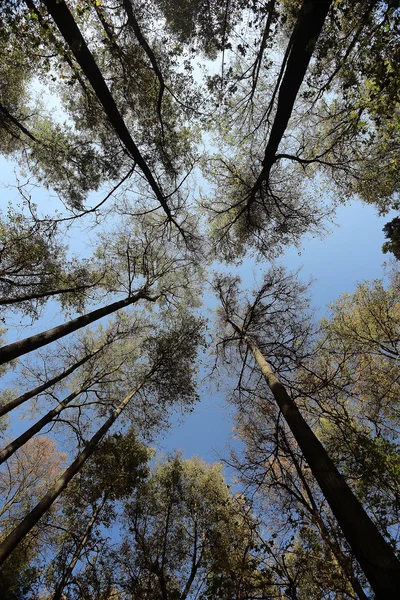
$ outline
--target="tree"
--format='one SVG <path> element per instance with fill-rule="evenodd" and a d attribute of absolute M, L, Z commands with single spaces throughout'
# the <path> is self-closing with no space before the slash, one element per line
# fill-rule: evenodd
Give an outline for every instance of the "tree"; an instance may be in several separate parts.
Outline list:
<path fill-rule="evenodd" d="M 399 217 L 396 217 L 386 224 L 383 229 L 385 236 L 388 240 L 383 244 L 382 249 L 383 253 L 392 252 L 397 259 L 399 259 L 400 253 L 398 248 L 399 242 L 399 234 L 398 230 L 400 223 Z"/>
<path fill-rule="evenodd" d="M 7 217 L 0 224 L 1 251 L 0 258 L 0 306 L 28 314 L 34 319 L 39 317 L 44 304 L 52 297 L 59 297 L 63 308 L 75 308 L 78 312 L 82 312 L 87 301 L 93 293 L 93 289 L 98 287 L 102 279 L 102 273 L 90 268 L 89 261 L 80 261 L 75 257 L 68 261 L 66 254 L 67 248 L 61 243 L 56 224 L 35 222 L 21 214 L 9 210 Z"/>
<path fill-rule="evenodd" d="M 50 487 L 44 496 L 13 530 L 0 545 L 0 563 L 2 564 L 10 554 L 37 524 L 96 450 L 100 442 L 110 429 L 123 411 L 127 412 L 130 401 L 138 395 L 143 389 L 153 401 L 154 405 L 160 404 L 161 410 L 177 402 L 188 404 L 196 399 L 193 377 L 197 369 L 193 363 L 202 339 L 201 330 L 202 322 L 190 315 L 180 315 L 179 324 L 174 324 L 154 338 L 149 338 L 141 341 L 142 356 L 138 356 L 137 351 L 132 354 L 137 368 L 133 371 L 130 363 L 124 365 L 129 370 L 121 380 L 104 386 L 104 400 L 100 399 L 100 406 L 104 403 L 105 411 L 109 416 L 95 432 L 89 440 L 84 442 L 84 448 L 70 465 Z M 125 396 L 116 401 L 116 391 L 124 392 Z M 148 356 L 148 363 L 143 362 L 145 352 Z"/>
<path fill-rule="evenodd" d="M 34 66 L 45 80 L 57 80 L 52 69 L 60 70 L 60 93 L 62 105 L 72 117 L 75 127 L 57 123 L 42 111 L 34 111 L 39 117 L 32 123 L 35 133 L 23 136 L 22 145 L 29 158 L 29 168 L 37 178 L 53 185 L 68 206 L 77 211 L 84 211 L 84 200 L 90 190 L 97 190 L 103 181 L 120 180 L 120 171 L 132 174 L 136 167 L 140 169 L 169 221 L 174 222 L 182 200 L 180 195 L 177 177 L 181 171 L 193 167 L 193 156 L 188 141 L 193 138 L 185 122 L 193 112 L 193 100 L 190 95 L 189 75 L 176 72 L 173 51 L 171 56 L 160 54 L 158 48 L 152 49 L 154 39 L 146 40 L 141 20 L 149 21 L 148 14 L 129 11 L 130 3 L 118 3 L 117 8 L 88 1 L 84 7 L 78 2 L 72 4 L 71 11 L 67 4 L 39 3 L 29 0 L 16 11 L 5 11 L 4 28 L 22 64 L 38 45 L 44 51 Z M 96 51 L 92 52 L 85 40 L 86 36 L 97 38 Z M 150 19 L 150 30 L 157 32 L 156 20 Z M 162 82 L 164 93 L 159 94 L 159 78 Z M 168 200 L 174 193 L 177 202 Z M 159 173 L 154 173 L 155 166 L 159 168 Z M 24 84 L 25 90 L 29 82 L 29 78 Z"/>
<path fill-rule="evenodd" d="M 239 389 L 236 395 L 245 396 L 246 400 L 236 397 L 233 402 L 238 406 L 235 431 L 237 436 L 246 445 L 242 452 L 232 451 L 230 465 L 234 467 L 248 496 L 256 499 L 254 510 L 268 532 L 265 542 L 268 553 L 268 565 L 274 574 L 273 581 L 274 589 L 281 590 L 288 589 L 294 598 L 323 598 L 330 593 L 339 598 L 358 598 L 364 600 L 368 597 L 363 589 L 367 584 L 341 534 L 302 454 L 290 432 L 279 419 L 279 415 L 265 392 L 259 386 L 254 390 Z"/>
<path fill-rule="evenodd" d="M 58 326 L 43 332 L 4 346 L 0 350 L 0 364 L 6 363 L 17 358 L 53 342 L 65 336 L 78 330 L 83 327 L 111 314 L 120 309 L 129 306 L 142 299 L 146 299 L 150 301 L 157 300 L 143 290 L 124 299 L 102 307 L 84 315 L 71 320 Z"/>
<path fill-rule="evenodd" d="M 256 295 L 254 302 L 248 302 L 243 308 L 238 298 L 237 282 L 227 279 L 216 284 L 222 306 L 221 316 L 226 324 L 232 328 L 233 334 L 225 343 L 234 341 L 244 345 L 246 352 L 252 355 L 275 399 L 280 411 L 285 419 L 344 534 L 376 594 L 382 597 L 395 597 L 398 584 L 393 582 L 400 576 L 400 563 L 337 469 L 327 452 L 303 417 L 294 401 L 290 396 L 259 349 L 257 341 L 271 329 L 271 317 L 278 309 L 275 301 L 267 304 L 268 299 L 273 295 L 271 288 L 274 278 L 273 272 Z M 293 292 L 287 279 L 286 290 L 287 300 L 283 304 L 291 308 L 290 302 L 294 302 Z M 387 576 L 381 575 L 388 568 Z M 252 337 L 255 330 L 257 338 Z M 282 305 L 279 312 L 284 312 Z M 292 337 L 291 343 L 296 343 Z M 370 542 L 365 541 L 370 537 Z"/>
<path fill-rule="evenodd" d="M 314 337 L 314 347 L 299 356 L 291 377 L 285 380 L 296 402 L 353 490 L 396 553 L 398 549 L 398 488 L 396 484 L 398 468 L 398 339 L 399 321 L 398 280 L 395 276 L 387 287 L 381 281 L 359 284 L 354 294 L 345 294 L 332 305 L 329 317 L 322 320 Z M 237 432 L 246 445 L 245 452 L 234 456 L 233 462 L 246 488 L 259 494 L 265 522 L 272 523 L 281 545 L 274 551 L 282 574 L 292 558 L 289 574 L 296 583 L 298 596 L 313 597 L 339 585 L 344 589 L 343 579 L 328 577 L 340 573 L 342 558 L 338 555 L 336 567 L 329 555 L 343 549 L 348 568 L 352 559 L 351 552 L 333 520 L 325 501 L 312 478 L 307 463 L 280 419 L 267 394 L 252 373 L 250 378 L 247 366 L 234 402 L 237 407 Z M 322 580 L 322 566 L 313 575 L 316 557 L 324 546 L 328 548 L 324 564 L 331 564 L 320 593 L 314 586 Z M 296 532 L 296 546 L 288 544 L 282 531 L 289 532 Z M 303 569 L 308 553 L 307 548 L 312 548 L 312 563 Z M 353 561 L 352 571 L 363 584 L 363 579 Z M 281 364 L 272 357 L 275 368 L 279 372 Z M 278 557 L 285 556 L 286 567 Z M 267 352 L 275 350 L 266 344 Z M 355 593 L 361 598 L 359 591 L 354 586 Z M 258 343 L 266 345 L 264 338 Z M 253 335 L 260 333 L 255 328 Z"/>
<path fill-rule="evenodd" d="M 221 168 L 214 169 L 214 178 L 219 185 L 224 180 L 224 194 L 217 202 L 217 208 L 210 207 L 211 212 L 221 217 L 216 221 L 218 230 L 222 229 L 223 235 L 219 232 L 216 239 L 229 258 L 233 252 L 228 249 L 234 244 L 233 254 L 244 253 L 249 244 L 266 254 L 271 254 L 270 248 L 296 239 L 314 224 L 311 211 L 304 210 L 304 203 L 279 167 L 271 174 L 272 167 L 288 155 L 277 153 L 293 110 L 294 104 L 304 77 L 316 43 L 320 34 L 332 2 L 326 1 L 317 3 L 305 0 L 302 4 L 283 60 L 280 74 L 267 112 L 271 113 L 275 97 L 277 97 L 276 109 L 272 125 L 267 118 L 267 134 L 263 130 L 262 140 L 267 135 L 264 157 L 260 158 L 258 150 L 253 150 L 254 138 L 250 141 L 249 155 L 237 157 L 233 160 L 216 157 Z M 265 33 L 268 37 L 276 3 L 270 3 Z M 240 131 L 240 155 L 243 150 L 243 141 L 248 147 L 248 136 Z M 252 80 L 251 98 L 254 94 L 256 83 Z M 231 132 L 227 140 L 234 143 Z M 257 175 L 259 161 L 262 170 Z M 259 126 L 250 133 L 252 137 Z M 256 59 L 261 65 L 261 57 Z M 266 230 L 269 235 L 265 238 Z M 265 105 L 261 109 L 264 113 Z"/>
<path fill-rule="evenodd" d="M 51 329 L 0 348 L 0 364 L 6 363 L 51 343 L 61 338 L 143 299 L 153 303 L 158 300 L 173 303 L 186 296 L 187 301 L 195 303 L 195 289 L 191 290 L 187 285 L 187 280 L 200 272 L 198 262 L 187 252 L 185 247 L 174 244 L 162 228 L 162 220 L 151 215 L 142 220 L 141 226 L 130 230 L 130 219 L 124 219 L 123 230 L 116 229 L 113 235 L 108 234 L 106 246 L 102 236 L 99 240 L 99 246 L 93 261 L 103 273 L 108 273 L 102 279 L 102 285 L 108 293 L 124 294 L 126 298 L 112 302 Z"/>
<path fill-rule="evenodd" d="M 399 495 L 396 483 L 398 466 L 398 360 L 399 350 L 398 341 L 399 321 L 398 282 L 395 277 L 388 288 L 380 281 L 360 284 L 352 295 L 347 294 L 338 299 L 331 307 L 330 317 L 322 321 L 313 357 L 305 362 L 299 374 L 299 382 L 308 398 L 307 410 L 313 420 L 318 419 L 321 438 L 360 499 L 367 508 L 392 546 L 396 547 Z"/>
<path fill-rule="evenodd" d="M 107 594 L 111 580 L 115 593 L 124 598 L 140 598 L 186 599 L 197 593 L 199 598 L 215 598 L 228 597 L 238 599 L 259 597 L 264 582 L 268 580 L 268 574 L 261 571 L 262 559 L 255 554 L 257 542 L 257 526 L 243 498 L 231 493 L 223 478 L 220 465 L 207 465 L 199 459 L 184 460 L 178 454 L 154 466 L 148 476 L 125 501 L 120 519 L 124 529 L 120 543 L 108 545 L 97 562 L 87 563 L 86 567 L 77 577 L 77 592 L 71 596 L 88 598 L 96 594 Z"/>
<path fill-rule="evenodd" d="M 341 193 L 348 197 L 355 194 L 368 202 L 376 204 L 382 214 L 397 206 L 398 179 L 397 174 L 398 120 L 398 82 L 393 66 L 397 59 L 399 50 L 397 35 L 399 13 L 398 7 L 390 2 L 377 2 L 373 0 L 365 0 L 355 15 L 350 2 L 335 6 L 333 16 L 327 23 L 311 78 L 319 96 L 327 91 L 336 95 L 334 104 L 326 101 L 318 123 L 317 118 L 318 137 L 322 142 L 318 147 Z M 349 153 L 349 141 L 353 149 Z"/>
<path fill-rule="evenodd" d="M 84 366 L 74 378 L 70 384 L 70 390 L 66 397 L 61 400 L 52 392 L 48 392 L 51 401 L 57 400 L 58 404 L 10 443 L 0 451 L 0 465 L 14 453 L 48 425 L 56 423 L 60 417 L 64 418 L 65 409 L 75 408 L 81 411 L 88 405 L 96 403 L 92 396 L 99 396 L 99 389 L 107 385 L 108 380 L 115 381 L 115 374 L 122 363 L 115 355 L 110 361 L 110 341 L 89 357 L 91 361 L 84 361 Z M 132 327 L 132 335 L 139 335 L 139 329 Z M 111 351 L 118 352 L 117 344 L 114 339 L 114 345 Z M 35 390 L 27 394 L 32 396 Z M 103 356 L 98 355 L 103 349 Z M 136 359 L 135 347 L 133 351 Z"/>
<path fill-rule="evenodd" d="M 213 81 L 213 89 L 220 105 L 221 118 L 212 120 L 217 127 L 220 150 L 208 167 L 215 182 L 215 197 L 208 203 L 211 221 L 215 222 L 213 238 L 230 259 L 254 247 L 268 257 L 278 254 L 284 244 L 298 241 L 305 229 L 321 233 L 323 212 L 327 215 L 326 196 L 335 203 L 351 198 L 359 198 L 377 205 L 381 213 L 397 207 L 398 173 L 397 163 L 398 129 L 394 123 L 398 112 L 398 94 L 394 66 L 399 50 L 397 34 L 399 9 L 390 3 L 365 0 L 355 13 L 352 3 L 313 4 L 328 11 L 318 36 L 310 40 L 309 48 L 301 36 L 302 26 L 313 19 L 313 8 L 306 13 L 307 3 L 270 2 L 266 10 L 258 9 L 250 19 L 251 26 L 242 28 L 236 38 L 232 34 L 232 51 Z M 295 68 L 298 59 L 305 68 L 311 46 L 314 54 L 307 71 Z M 275 48 L 276 55 L 265 57 L 265 48 Z M 287 36 L 286 49 L 279 48 L 282 35 Z M 310 22 L 305 31 L 312 31 Z M 288 91 L 280 97 L 280 90 Z M 269 155 L 262 154 L 267 147 Z"/>
<path fill-rule="evenodd" d="M 0 512 L 1 534 L 2 540 L 15 525 L 26 511 L 30 509 L 35 502 L 41 495 L 51 479 L 58 474 L 65 460 L 66 456 L 58 452 L 55 443 L 50 439 L 43 437 L 30 441 L 25 448 L 18 451 L 0 471 Z M 27 592 L 33 592 L 37 571 L 35 560 L 40 552 L 45 538 L 43 530 L 38 528 L 31 536 L 27 537 L 18 549 L 2 566 L 0 572 L 0 589 L 3 597 L 8 600 L 22 600 Z"/>
<path fill-rule="evenodd" d="M 95 455 L 84 467 L 65 493 L 59 509 L 58 519 L 62 518 L 63 526 L 61 535 L 55 536 L 56 555 L 48 567 L 46 579 L 50 588 L 54 589 L 53 600 L 61 600 L 64 591 L 73 581 L 73 572 L 79 561 L 87 561 L 91 554 L 95 555 L 100 535 L 99 526 L 108 527 L 117 518 L 115 504 L 131 494 L 135 488 L 148 474 L 147 462 L 152 456 L 152 451 L 138 441 L 135 433 L 132 429 L 123 434 L 115 434 L 106 438 L 100 445 Z"/>

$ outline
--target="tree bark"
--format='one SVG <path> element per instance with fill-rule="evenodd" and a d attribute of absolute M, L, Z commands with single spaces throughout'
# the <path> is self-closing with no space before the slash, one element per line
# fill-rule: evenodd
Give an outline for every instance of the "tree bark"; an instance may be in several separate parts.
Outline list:
<path fill-rule="evenodd" d="M 304 419 L 295 403 L 291 398 L 254 342 L 248 338 L 242 330 L 233 323 L 229 321 L 251 351 L 279 407 L 330 507 L 368 580 L 376 595 L 376 600 L 398 600 L 400 587 L 400 563 L 392 550 L 369 517 L 335 466 L 323 446 Z"/>
<path fill-rule="evenodd" d="M 155 301 L 158 297 L 151 297 L 146 293 L 141 291 L 125 299 L 102 307 L 84 315 L 71 320 L 68 322 L 43 332 L 5 346 L 0 349 L 0 365 L 33 351 L 61 338 L 114 312 L 120 309 L 128 306 L 142 299 L 151 301 Z"/>
<path fill-rule="evenodd" d="M 82 285 L 74 287 L 68 288 L 61 288 L 44 292 L 33 293 L 19 296 L 15 297 L 0 297 L 0 305 L 10 305 L 31 300 L 38 300 L 43 298 L 50 297 L 63 294 L 64 293 L 72 293 L 82 291 L 93 287 L 97 284 L 90 284 L 88 285 Z M 0 280 L 4 280 L 4 278 L 0 278 Z"/>
<path fill-rule="evenodd" d="M 157 105 L 157 111 L 162 131 L 164 130 L 163 125 L 161 109 L 162 109 L 162 101 L 165 88 L 165 84 L 162 73 L 158 65 L 156 57 L 149 45 L 146 39 L 142 33 L 133 11 L 131 0 L 123 0 L 123 4 L 128 17 L 128 22 L 132 28 L 139 43 L 146 53 L 149 59 L 160 84 L 159 95 Z"/>
<path fill-rule="evenodd" d="M 40 25 L 45 31 L 46 35 L 56 47 L 60 54 L 69 66 L 74 74 L 74 75 L 81 86 L 84 93 L 88 96 L 89 91 L 78 70 L 68 54 L 64 49 L 63 45 L 58 41 L 51 28 L 42 16 L 40 12 L 35 5 L 33 0 L 25 0 L 25 3 L 30 10 L 35 14 Z"/>
<path fill-rule="evenodd" d="M 12 123 L 29 138 L 34 142 L 38 142 L 38 141 L 32 133 L 28 130 L 12 115 L 11 114 L 4 105 L 0 103 L 0 111 L 4 116 L 6 119 Z"/>
<path fill-rule="evenodd" d="M 320 532 L 322 538 L 336 560 L 338 565 L 341 569 L 348 580 L 355 594 L 359 600 L 369 600 L 360 582 L 351 567 L 351 562 L 337 542 L 331 538 L 324 522 L 317 509 L 313 509 L 313 516 L 317 527 Z"/>
<path fill-rule="evenodd" d="M 85 448 L 65 471 L 55 483 L 51 486 L 46 494 L 21 522 L 3 541 L 0 545 L 0 566 L 4 562 L 13 551 L 29 532 L 33 529 L 40 519 L 49 509 L 55 501 L 65 489 L 70 481 L 80 470 L 88 459 L 96 449 L 98 444 L 136 393 L 142 388 L 144 382 L 129 394 L 128 394 L 96 433 L 90 440 Z"/>
<path fill-rule="evenodd" d="M 253 194 L 261 187 L 262 182 L 268 179 L 270 170 L 274 162 L 277 151 L 288 124 L 300 86 L 303 82 L 315 45 L 323 27 L 328 12 L 333 0 L 304 0 L 293 36 L 291 50 L 287 62 L 286 67 L 279 90 L 277 108 L 265 152 L 262 170 L 252 190 Z"/>
<path fill-rule="evenodd" d="M 194 537 L 193 542 L 194 546 L 193 550 L 191 570 L 183 591 L 181 595 L 179 600 L 186 600 L 189 594 L 194 580 L 203 557 L 203 549 L 201 548 L 199 557 L 197 556 L 198 552 L 198 541 L 197 522 L 195 522 L 194 527 Z"/>
<path fill-rule="evenodd" d="M 164 195 L 156 181 L 150 169 L 133 140 L 117 107 L 110 91 L 76 23 L 74 18 L 64 0 L 42 0 L 56 24 L 60 32 L 93 88 L 97 97 L 104 109 L 116 133 L 134 160 L 141 170 L 167 216 L 169 221 L 175 222 Z"/>

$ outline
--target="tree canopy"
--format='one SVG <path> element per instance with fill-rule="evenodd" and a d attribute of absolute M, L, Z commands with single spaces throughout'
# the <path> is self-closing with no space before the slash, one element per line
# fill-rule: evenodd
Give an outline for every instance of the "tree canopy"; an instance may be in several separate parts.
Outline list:
<path fill-rule="evenodd" d="M 390 280 L 359 283 L 332 304 L 328 316 L 317 322 L 309 295 L 310 286 L 279 262 L 289 247 L 302 245 L 307 236 L 323 236 L 339 204 L 371 203 L 382 216 L 399 209 L 400 106 L 398 64 L 400 56 L 400 3 L 390 0 L 314 0 L 178 0 L 3 0 L 0 4 L 0 152 L 10 178 L 0 218 L 1 391 L 0 506 L 0 589 L 3 598 L 55 600 L 203 599 L 395 599 L 400 585 L 398 420 L 399 282 L 395 264 Z M 232 483 L 226 484 L 221 466 L 173 453 L 165 458 L 156 457 L 160 435 L 200 401 L 205 380 L 215 391 L 220 383 L 234 412 L 237 442 L 227 462 Z M 400 258 L 398 217 L 390 217 L 382 250 Z M 257 271 L 255 290 L 243 289 L 238 272 L 240 263 Z"/>

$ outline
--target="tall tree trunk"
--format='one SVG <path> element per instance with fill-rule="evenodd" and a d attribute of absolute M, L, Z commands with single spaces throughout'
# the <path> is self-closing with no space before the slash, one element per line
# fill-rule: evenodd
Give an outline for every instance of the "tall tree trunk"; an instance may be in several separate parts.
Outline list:
<path fill-rule="evenodd" d="M 76 23 L 74 18 L 64 0 L 43 0 L 46 7 L 56 24 L 60 32 L 93 88 L 95 93 L 116 133 L 135 162 L 140 168 L 168 218 L 168 220 L 176 224 L 168 205 L 165 197 L 146 162 L 142 156 L 139 149 L 134 142 L 118 109 L 110 91 Z"/>
<path fill-rule="evenodd" d="M 0 348 L 0 365 L 1 365 L 61 338 L 118 310 L 128 306 L 142 299 L 146 299 L 150 301 L 155 301 L 158 297 L 152 297 L 143 291 L 141 291 L 125 299 L 102 307 L 84 315 L 71 320 L 68 322 L 48 330 L 41 333 L 7 345 Z"/>
<path fill-rule="evenodd" d="M 270 170 L 275 160 L 275 156 L 289 121 L 299 89 L 304 79 L 315 45 L 323 27 L 324 23 L 333 0 L 304 0 L 291 40 L 291 47 L 282 81 L 279 88 L 277 107 L 265 152 L 262 170 L 252 190 L 252 196 L 261 186 L 262 182 L 268 179 Z"/>
<path fill-rule="evenodd" d="M 0 451 L 0 465 L 6 461 L 11 456 L 21 447 L 27 443 L 34 435 L 40 431 L 67 407 L 69 403 L 80 395 L 85 389 L 81 387 L 80 389 L 70 394 L 61 402 L 60 402 L 56 408 L 51 410 L 33 425 L 17 438 L 8 444 L 4 449 Z"/>
<path fill-rule="evenodd" d="M 46 513 L 55 501 L 65 489 L 71 480 L 81 469 L 89 457 L 93 454 L 102 438 L 108 431 L 129 402 L 145 383 L 143 381 L 135 390 L 128 394 L 87 444 L 85 448 L 52 486 L 45 495 L 14 530 L 6 537 L 0 545 L 0 566 L 4 562 L 17 546 L 39 521 L 42 516 Z"/>
<path fill-rule="evenodd" d="M 83 549 L 88 541 L 89 537 L 99 515 L 107 499 L 105 494 L 102 499 L 95 509 L 91 518 L 87 526 L 84 534 L 76 549 L 72 558 L 61 580 L 55 590 L 52 600 L 62 600 L 63 591 L 66 586 L 79 559 Z"/>
<path fill-rule="evenodd" d="M 51 27 L 47 23 L 38 9 L 35 5 L 33 0 L 25 0 L 25 3 L 30 10 L 34 13 L 40 26 L 44 29 L 46 36 L 56 48 L 63 60 L 68 64 L 76 79 L 79 83 L 85 95 L 89 97 L 89 91 L 85 82 L 81 76 L 79 70 L 64 47 L 64 45 L 57 38 L 54 34 Z"/>
<path fill-rule="evenodd" d="M 313 516 L 314 520 L 323 540 L 331 552 L 336 561 L 338 566 L 342 571 L 349 582 L 356 596 L 360 600 L 369 600 L 359 580 L 356 576 L 352 568 L 350 559 L 344 552 L 336 540 L 332 539 L 326 526 L 318 510 L 313 508 Z"/>
<path fill-rule="evenodd" d="M 21 405 L 27 401 L 45 391 L 64 379 L 74 372 L 78 368 L 83 365 L 101 351 L 105 346 L 87 355 L 60 374 L 41 385 L 21 395 L 0 407 L 0 417 L 6 414 L 15 408 Z"/>
<path fill-rule="evenodd" d="M 12 123 L 29 138 L 34 142 L 38 142 L 38 141 L 32 133 L 28 130 L 12 115 L 10 113 L 4 105 L 0 103 L 0 111 L 6 118 L 6 119 Z"/>
<path fill-rule="evenodd" d="M 197 523 L 195 520 L 194 527 L 194 536 L 193 543 L 194 545 L 190 573 L 184 588 L 180 596 L 179 600 L 187 600 L 189 594 L 191 590 L 192 585 L 196 575 L 199 567 L 203 558 L 203 548 L 200 548 L 200 552 L 198 557 L 198 538 Z"/>
<path fill-rule="evenodd" d="M 398 600 L 400 587 L 400 563 L 391 549 L 365 511 L 335 466 L 323 446 L 304 419 L 295 403 L 291 398 L 254 342 L 233 322 L 229 321 L 251 351 L 281 411 L 329 505 L 368 580 L 376 595 L 376 600 Z"/>

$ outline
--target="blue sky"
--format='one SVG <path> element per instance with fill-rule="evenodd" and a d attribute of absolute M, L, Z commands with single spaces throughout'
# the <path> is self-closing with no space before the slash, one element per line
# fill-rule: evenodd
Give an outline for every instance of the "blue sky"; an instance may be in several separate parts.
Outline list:
<path fill-rule="evenodd" d="M 383 225 L 397 214 L 393 212 L 383 217 L 378 217 L 376 208 L 357 202 L 338 206 L 334 222 L 330 227 L 331 233 L 322 238 L 312 237 L 305 238 L 300 248 L 289 248 L 281 258 L 281 262 L 292 271 L 302 267 L 300 275 L 305 281 L 314 280 L 311 289 L 312 303 L 319 318 L 327 312 L 326 306 L 344 292 L 353 292 L 358 282 L 385 276 L 384 263 L 388 261 L 388 256 L 382 254 L 381 247 L 384 241 Z M 157 445 L 161 452 L 170 453 L 176 448 L 181 448 L 185 457 L 197 455 L 212 463 L 227 453 L 226 449 L 230 439 L 233 422 L 231 416 L 231 410 L 225 401 L 224 392 L 216 390 L 216 383 L 205 374 L 205 379 L 201 390 L 201 400 L 195 407 L 193 412 L 183 415 L 176 415 L 173 419 L 173 427 L 159 438 Z M 16 335 L 21 338 L 60 323 L 63 317 L 57 307 L 49 305 L 45 313 L 45 318 L 36 323 L 33 328 L 17 327 L 17 332 L 10 330 L 9 341 Z M 263 270 L 264 264 L 245 261 L 239 271 L 246 287 L 254 288 L 256 275 Z M 0 163 L 0 186 L 14 180 L 13 166 L 2 159 Z M 18 198 L 17 190 L 3 187 L 0 203 L 1 210 L 6 211 L 8 200 L 16 202 Z M 85 254 L 87 237 L 83 240 L 82 235 L 71 247 L 72 251 Z M 19 432 L 23 427 L 23 422 L 14 423 L 13 429 Z M 211 300 L 209 304 L 215 306 L 215 302 Z M 38 195 L 37 202 L 42 199 Z M 17 320 L 12 320 L 14 326 Z"/>

